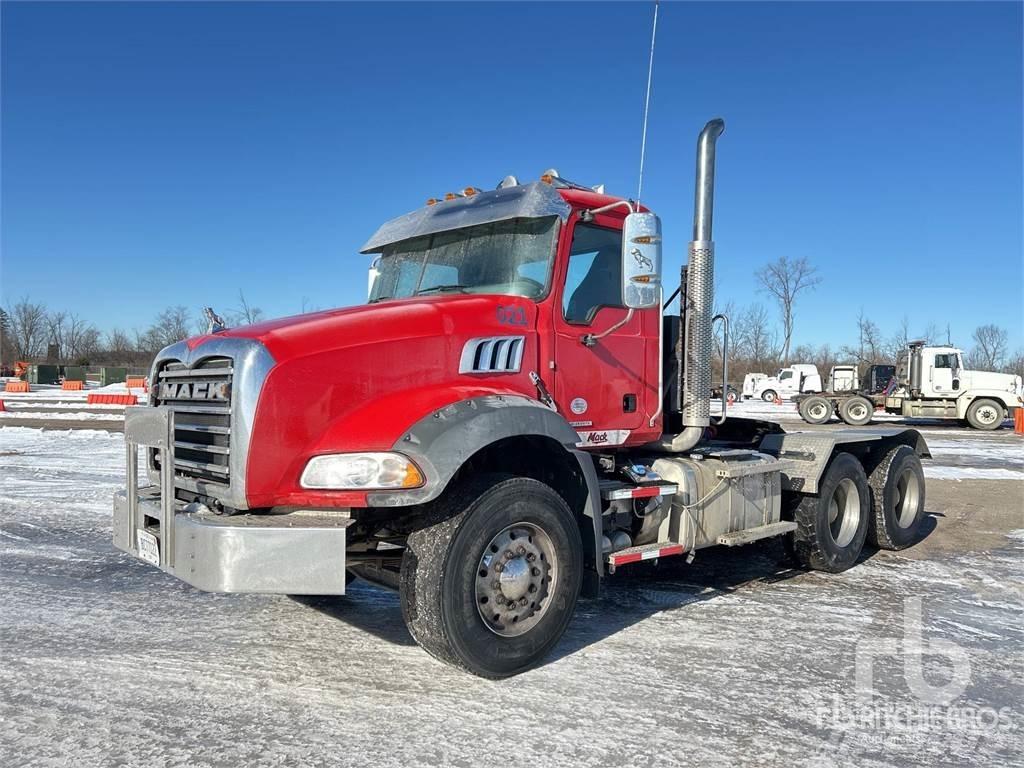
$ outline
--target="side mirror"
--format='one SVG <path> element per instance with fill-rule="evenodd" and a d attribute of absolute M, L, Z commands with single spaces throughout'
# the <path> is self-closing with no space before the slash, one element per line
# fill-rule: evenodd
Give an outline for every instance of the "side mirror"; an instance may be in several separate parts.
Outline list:
<path fill-rule="evenodd" d="M 644 309 L 660 305 L 661 290 L 662 242 L 660 220 L 656 214 L 648 212 L 634 212 L 626 216 L 623 227 L 622 264 L 622 294 L 623 304 L 629 309 Z"/>
<path fill-rule="evenodd" d="M 374 258 L 368 271 L 368 278 L 367 299 L 368 301 L 372 299 L 376 281 L 380 274 L 378 267 L 381 257 L 379 256 Z"/>

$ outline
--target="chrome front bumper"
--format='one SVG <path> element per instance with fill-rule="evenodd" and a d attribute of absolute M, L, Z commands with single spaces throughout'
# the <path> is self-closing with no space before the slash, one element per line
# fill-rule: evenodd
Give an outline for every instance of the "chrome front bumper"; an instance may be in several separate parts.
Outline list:
<path fill-rule="evenodd" d="M 217 592 L 247 592 L 289 594 L 345 594 L 346 530 L 351 521 L 348 517 L 303 511 L 280 515 L 248 514 L 229 516 L 216 515 L 202 507 L 190 512 L 174 499 L 173 474 L 173 413 L 165 407 L 126 408 L 125 431 L 127 446 L 128 488 L 114 494 L 113 539 L 116 547 L 139 558 L 139 538 L 156 537 L 159 568 L 201 590 Z M 160 452 L 160 484 L 138 489 L 138 447 L 153 446 Z"/>

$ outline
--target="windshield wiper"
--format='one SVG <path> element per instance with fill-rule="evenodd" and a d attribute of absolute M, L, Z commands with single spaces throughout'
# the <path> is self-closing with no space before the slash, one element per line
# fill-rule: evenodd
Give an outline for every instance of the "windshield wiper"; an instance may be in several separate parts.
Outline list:
<path fill-rule="evenodd" d="M 416 290 L 413 295 L 419 295 L 434 292 L 457 291 L 464 293 L 466 293 L 467 286 L 460 284 L 442 284 Z"/>

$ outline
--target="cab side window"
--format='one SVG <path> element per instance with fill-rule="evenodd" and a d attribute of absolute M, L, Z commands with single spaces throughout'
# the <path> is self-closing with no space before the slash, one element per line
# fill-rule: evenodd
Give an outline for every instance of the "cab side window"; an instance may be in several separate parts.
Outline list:
<path fill-rule="evenodd" d="M 575 227 L 570 254 L 563 298 L 563 313 L 567 322 L 575 324 L 590 324 L 597 312 L 603 306 L 622 307 L 621 286 L 621 260 L 622 232 L 581 223 Z"/>
<path fill-rule="evenodd" d="M 793 371 L 784 371 L 779 378 L 780 382 L 789 379 L 793 377 Z"/>
<path fill-rule="evenodd" d="M 953 356 L 948 354 L 937 354 L 935 357 L 935 367 L 938 368 L 949 369 L 953 368 Z"/>

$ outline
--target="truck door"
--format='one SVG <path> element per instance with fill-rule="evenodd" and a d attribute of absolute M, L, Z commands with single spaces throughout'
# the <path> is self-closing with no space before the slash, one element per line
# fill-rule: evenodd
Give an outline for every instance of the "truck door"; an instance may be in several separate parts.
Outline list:
<path fill-rule="evenodd" d="M 614 221 L 605 226 L 575 221 L 567 257 L 559 260 L 565 265 L 560 294 L 556 294 L 553 312 L 555 369 L 554 374 L 554 396 L 559 410 L 589 445 L 618 445 L 626 442 L 632 431 L 647 427 L 646 420 L 657 407 L 656 387 L 644 388 L 648 340 L 643 331 L 649 315 L 661 315 L 657 310 L 635 311 L 630 321 L 588 346 L 581 340 L 588 334 L 600 334 L 625 319 L 628 311 L 621 301 L 621 230 Z"/>
<path fill-rule="evenodd" d="M 948 395 L 954 392 L 954 369 L 956 365 L 956 353 L 936 353 L 934 356 L 930 379 L 934 396 L 941 396 Z"/>
<path fill-rule="evenodd" d="M 795 373 L 793 369 L 785 369 L 780 371 L 779 380 L 779 384 L 780 394 L 787 393 L 793 393 L 797 391 L 797 379 L 794 374 Z"/>

